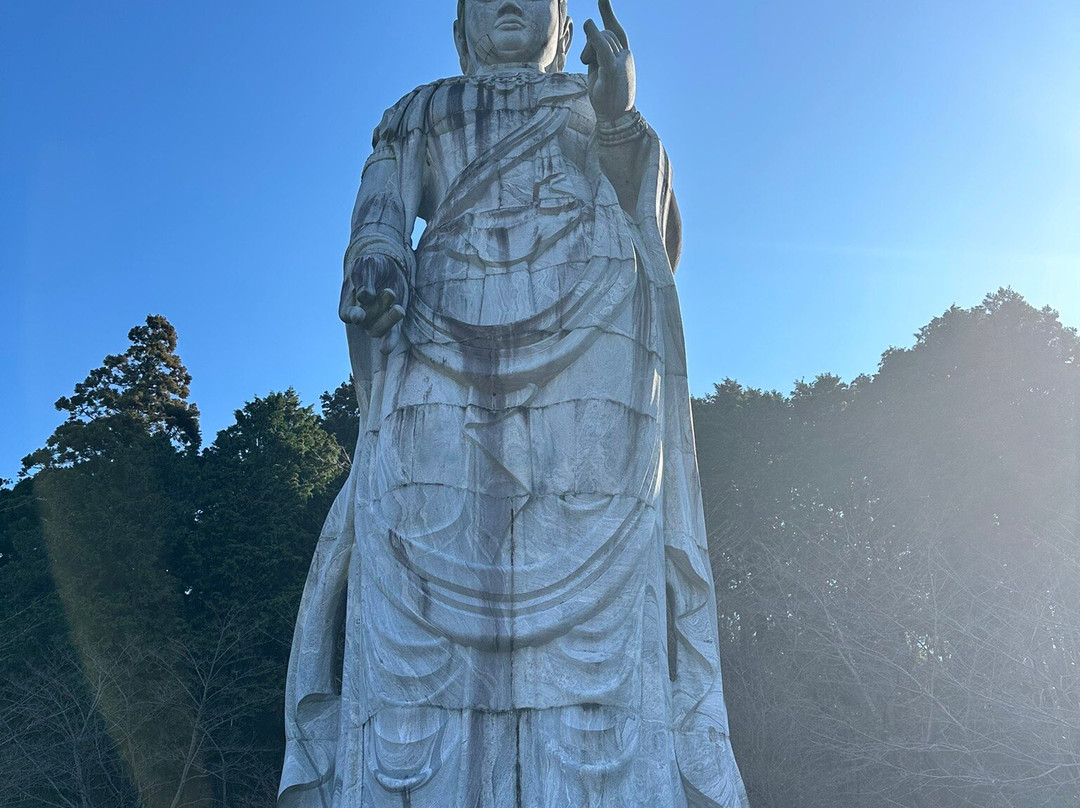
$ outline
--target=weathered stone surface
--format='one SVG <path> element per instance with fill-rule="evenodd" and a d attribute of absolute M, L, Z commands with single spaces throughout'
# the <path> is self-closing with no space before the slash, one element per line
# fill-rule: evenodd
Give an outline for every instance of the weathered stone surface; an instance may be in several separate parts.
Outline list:
<path fill-rule="evenodd" d="M 746 806 L 746 798 L 728 739 L 719 661 L 715 598 L 708 559 L 690 415 L 682 331 L 673 277 L 681 235 L 668 162 L 658 139 L 634 108 L 634 67 L 624 32 L 605 3 L 600 4 L 606 30 L 586 22 L 588 76 L 561 73 L 572 27 L 559 0 L 464 0 L 455 29 L 465 75 L 419 87 L 390 109 L 377 129 L 355 208 L 342 299 L 363 422 L 351 476 L 330 514 L 313 561 L 294 639 L 287 694 L 288 748 L 279 803 L 284 808 L 385 808 L 577 808 L 581 806 Z M 335 670 L 335 635 L 342 614 L 346 638 L 339 687 Z M 415 251 L 410 240 L 418 217 L 428 224 Z"/>

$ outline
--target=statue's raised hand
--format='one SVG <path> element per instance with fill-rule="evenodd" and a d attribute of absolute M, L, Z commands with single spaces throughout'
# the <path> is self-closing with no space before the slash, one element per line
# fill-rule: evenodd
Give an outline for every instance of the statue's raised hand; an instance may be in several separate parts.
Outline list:
<path fill-rule="evenodd" d="M 585 21 L 584 28 L 588 41 L 581 55 L 582 62 L 588 66 L 588 81 L 590 98 L 599 121 L 614 121 L 633 108 L 636 90 L 636 79 L 634 61 L 625 31 L 614 14 L 609 0 L 599 0 L 599 9 L 605 28 L 601 31 L 592 19 Z"/>
<path fill-rule="evenodd" d="M 398 303 L 405 300 L 407 285 L 404 271 L 394 259 L 382 254 L 370 254 L 359 258 L 345 277 L 342 289 L 339 316 L 345 323 L 362 327 L 371 337 L 383 338 L 404 317 L 405 309 Z"/>

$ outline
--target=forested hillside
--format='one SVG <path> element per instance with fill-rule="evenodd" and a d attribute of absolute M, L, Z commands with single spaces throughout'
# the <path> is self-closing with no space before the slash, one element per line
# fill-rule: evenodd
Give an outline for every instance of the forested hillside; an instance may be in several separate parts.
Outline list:
<path fill-rule="evenodd" d="M 825 374 L 785 395 L 725 381 L 695 404 L 697 439 L 718 595 L 734 743 L 754 808 L 1076 808 L 1080 803 L 1080 339 L 1050 309 L 1036 310 L 1011 290 L 1001 290 L 971 309 L 952 308 L 919 331 L 913 348 L 887 350 L 876 372 L 847 383 Z M 358 426 L 349 382 L 323 395 L 318 413 L 289 390 L 246 402 L 231 425 L 204 448 L 175 331 L 161 316 L 131 330 L 127 350 L 107 358 L 56 405 L 68 418 L 25 462 L 21 480 L 0 491 L 0 805 L 94 808 L 272 807 L 281 755 L 284 680 L 292 623 L 320 524 L 346 473 Z"/>

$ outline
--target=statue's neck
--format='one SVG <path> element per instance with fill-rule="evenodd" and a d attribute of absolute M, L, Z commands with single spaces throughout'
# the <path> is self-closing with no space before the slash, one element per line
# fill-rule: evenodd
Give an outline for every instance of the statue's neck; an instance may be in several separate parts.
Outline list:
<path fill-rule="evenodd" d="M 480 65 L 474 72 L 475 75 L 490 75 L 504 73 L 518 73 L 523 72 L 540 73 L 544 72 L 538 62 L 523 62 L 521 63 L 505 63 L 489 65 Z"/>

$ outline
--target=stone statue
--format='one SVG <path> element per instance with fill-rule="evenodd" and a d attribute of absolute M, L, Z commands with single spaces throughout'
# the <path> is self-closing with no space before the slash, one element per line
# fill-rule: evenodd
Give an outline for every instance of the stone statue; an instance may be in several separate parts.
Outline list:
<path fill-rule="evenodd" d="M 635 107 L 634 58 L 608 0 L 599 0 L 604 28 L 585 22 L 587 76 L 562 72 L 573 31 L 564 0 L 459 0 L 454 32 L 464 74 L 415 89 L 390 109 L 377 127 L 354 210 L 341 303 L 362 419 L 351 475 L 328 519 L 314 557 L 296 626 L 286 697 L 287 750 L 279 801 L 281 808 L 612 808 L 746 808 L 746 796 L 730 745 L 721 681 L 716 610 L 699 489 L 680 314 L 673 277 L 680 250 L 680 225 L 666 153 Z M 411 246 L 417 218 L 427 223 L 416 247 Z"/>

